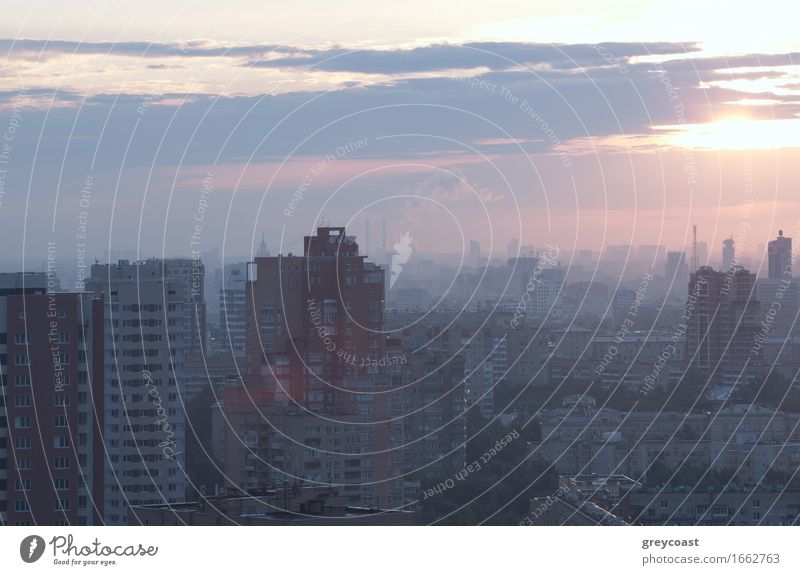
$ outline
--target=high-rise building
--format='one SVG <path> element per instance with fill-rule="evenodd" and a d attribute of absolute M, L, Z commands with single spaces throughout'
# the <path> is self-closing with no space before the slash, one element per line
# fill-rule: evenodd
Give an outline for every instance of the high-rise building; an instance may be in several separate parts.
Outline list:
<path fill-rule="evenodd" d="M 471 266 L 477 267 L 480 263 L 481 252 L 480 243 L 475 240 L 470 240 L 469 245 L 469 261 Z"/>
<path fill-rule="evenodd" d="M 196 317 L 201 296 L 191 295 L 196 282 L 189 270 L 194 268 L 183 261 L 170 269 L 171 260 L 151 260 L 137 262 L 120 261 L 116 264 L 93 265 L 86 287 L 97 295 L 103 294 L 105 305 L 105 391 L 103 417 L 105 443 L 108 454 L 105 469 L 104 519 L 107 524 L 125 524 L 128 516 L 127 506 L 162 503 L 176 503 L 184 500 L 186 492 L 184 442 L 185 411 L 179 388 L 183 384 L 186 352 L 198 340 L 189 332 L 201 323 Z"/>
<path fill-rule="evenodd" d="M 735 243 L 732 237 L 723 241 L 722 258 L 722 264 L 721 271 L 726 273 L 734 266 L 736 261 L 735 250 Z"/>
<path fill-rule="evenodd" d="M 542 269 L 537 275 L 533 274 L 526 284 L 533 286 L 529 306 L 529 314 L 532 318 L 541 319 L 554 315 L 559 311 L 559 303 L 563 296 L 563 290 L 566 279 L 566 270 L 559 265 Z"/>
<path fill-rule="evenodd" d="M 443 478 L 450 477 L 464 468 L 466 453 L 466 427 L 465 366 L 463 357 L 419 352 L 410 355 L 408 363 L 405 367 L 407 385 L 396 393 L 403 406 L 404 441 L 408 447 L 404 454 L 404 470 L 409 477 L 415 476 Z"/>
<path fill-rule="evenodd" d="M 779 338 L 782 342 L 787 336 L 796 334 L 800 328 L 800 323 L 797 319 L 800 308 L 800 296 L 799 283 L 796 278 L 785 277 L 781 279 L 762 278 L 758 279 L 758 293 L 764 307 L 770 313 L 764 318 L 764 336 L 770 338 Z"/>
<path fill-rule="evenodd" d="M 316 236 L 305 237 L 305 255 L 257 258 L 251 266 L 247 286 L 247 353 L 251 375 L 245 382 L 256 387 L 268 386 L 276 405 L 300 404 L 311 411 L 348 411 L 353 405 L 352 394 L 342 389 L 343 380 L 380 374 L 378 367 L 370 365 L 367 360 L 379 360 L 384 352 L 383 322 L 384 304 L 384 270 L 361 255 L 354 236 L 346 236 L 342 227 L 320 227 Z"/>
<path fill-rule="evenodd" d="M 514 258 L 519 257 L 520 249 L 520 244 L 518 238 L 513 238 L 507 242 L 507 258 L 510 259 Z"/>
<path fill-rule="evenodd" d="M 219 322 L 220 326 L 219 333 L 223 341 L 219 342 L 218 347 L 238 358 L 243 358 L 246 353 L 246 318 L 247 314 L 246 295 L 247 272 L 248 262 L 225 265 L 219 296 Z"/>
<path fill-rule="evenodd" d="M 0 371 L 0 525 L 94 525 L 103 523 L 103 467 L 104 451 L 101 434 L 103 411 L 103 302 L 84 293 L 57 293 L 45 291 L 46 274 L 0 274 L 0 352 L 4 360 Z"/>
<path fill-rule="evenodd" d="M 686 287 L 689 277 L 688 268 L 684 251 L 669 251 L 667 254 L 667 259 L 665 267 L 665 278 L 669 288 L 668 293 L 682 297 L 685 295 Z"/>
<path fill-rule="evenodd" d="M 698 266 L 703 266 L 708 265 L 708 256 L 709 258 L 708 250 L 708 245 L 706 241 L 697 241 L 697 254 Z"/>
<path fill-rule="evenodd" d="M 769 279 L 787 279 L 792 277 L 792 239 L 783 235 L 783 230 L 779 230 L 779 234 L 777 238 L 768 243 L 768 274 Z"/>
<path fill-rule="evenodd" d="M 222 407 L 227 424 L 218 440 L 226 444 L 224 465 L 230 488 L 285 481 L 299 481 L 340 484 L 351 502 L 366 505 L 402 505 L 402 451 L 394 448 L 402 439 L 402 422 L 393 422 L 389 414 L 400 407 L 392 404 L 391 393 L 394 383 L 402 378 L 400 367 L 402 351 L 388 348 L 383 330 L 385 270 L 361 256 L 355 237 L 346 235 L 344 227 L 319 227 L 315 236 L 304 237 L 304 254 L 258 258 L 250 265 L 246 289 L 247 323 L 245 387 L 226 390 Z M 252 442 L 243 444 L 239 439 L 251 432 L 257 435 Z M 256 421 L 265 419 L 269 429 L 262 429 Z M 253 464 L 254 457 L 265 462 L 260 466 Z"/>
<path fill-rule="evenodd" d="M 735 374 L 747 364 L 755 364 L 760 361 L 759 350 L 754 343 L 761 327 L 761 305 L 757 298 L 756 275 L 740 267 L 733 268 L 732 273 L 723 273 L 703 265 L 699 270 L 691 275 L 688 294 L 689 301 L 682 321 L 687 325 L 686 340 L 686 356 L 691 365 L 705 374 L 720 377 L 726 374 Z"/>
<path fill-rule="evenodd" d="M 478 412 L 486 419 L 492 419 L 496 415 L 494 398 L 496 389 L 502 382 L 504 375 L 508 373 L 509 364 L 508 345 L 507 339 L 493 330 L 484 330 L 467 341 L 463 346 L 464 365 L 465 373 L 466 400 L 470 406 L 477 405 Z"/>
<path fill-rule="evenodd" d="M 201 356 L 206 344 L 207 322 L 206 317 L 207 313 L 205 299 L 205 264 L 198 258 L 171 258 L 162 260 L 155 260 L 162 268 L 164 277 L 166 281 L 173 284 L 178 290 L 178 294 L 183 300 L 184 323 L 186 327 L 185 342 L 185 354 L 197 357 Z"/>

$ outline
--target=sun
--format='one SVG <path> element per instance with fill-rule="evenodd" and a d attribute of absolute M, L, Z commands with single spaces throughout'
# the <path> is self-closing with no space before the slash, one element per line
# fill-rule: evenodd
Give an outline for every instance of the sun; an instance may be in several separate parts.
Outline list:
<path fill-rule="evenodd" d="M 800 147 L 800 118 L 786 119 L 764 120 L 741 117 L 732 117 L 709 123 L 656 126 L 656 130 L 663 132 L 664 144 L 693 149 L 733 150 L 793 148 Z"/>

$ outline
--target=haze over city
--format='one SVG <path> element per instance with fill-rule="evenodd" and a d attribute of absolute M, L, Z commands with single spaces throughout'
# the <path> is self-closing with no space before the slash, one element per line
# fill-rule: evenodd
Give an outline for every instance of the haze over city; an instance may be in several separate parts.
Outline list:
<path fill-rule="evenodd" d="M 632 571 L 654 565 L 702 564 L 794 568 L 787 530 L 729 531 L 722 527 L 796 526 L 800 521 L 800 294 L 796 257 L 800 231 L 800 52 L 794 2 L 568 1 L 302 2 L 181 0 L 162 2 L 0 0 L 0 400 L 0 540 L 25 564 L 124 566 L 123 571 L 220 565 L 239 572 L 264 559 L 266 569 L 320 569 L 349 575 L 373 568 L 507 571 L 517 568 Z M 382 537 L 383 529 L 347 532 L 340 527 L 504 525 L 531 529 L 489 533 L 472 547 L 472 531 Z M 301 525 L 326 526 L 329 536 L 285 536 Z M 574 526 L 628 526 L 590 536 Z M 172 529 L 204 525 L 196 537 Z"/>
<path fill-rule="evenodd" d="M 709 246 L 718 246 L 747 220 L 747 251 L 753 253 L 781 228 L 794 229 L 800 216 L 793 200 L 797 179 L 797 71 L 789 27 L 770 23 L 770 34 L 754 37 L 752 17 L 713 2 L 691 10 L 715 15 L 714 30 L 681 16 L 690 4 L 568 2 L 547 10 L 503 1 L 488 16 L 474 6 L 445 2 L 424 9 L 424 24 L 417 17 L 417 2 L 360 16 L 341 4 L 313 6 L 298 29 L 298 11 L 287 7 L 245 26 L 238 17 L 257 3 L 180 2 L 157 29 L 152 31 L 149 7 L 99 0 L 78 11 L 61 2 L 7 3 L 7 10 L 36 15 L 3 22 L 4 88 L 0 125 L 16 128 L 3 181 L 1 221 L 8 238 L 6 257 L 30 256 L 32 266 L 46 254 L 46 240 L 73 243 L 82 190 L 91 176 L 91 220 L 86 238 L 90 256 L 102 258 L 107 248 L 138 249 L 142 256 L 186 253 L 204 178 L 213 186 L 204 223 L 203 245 L 237 255 L 253 254 L 263 231 L 274 250 L 295 248 L 320 215 L 343 225 L 366 214 L 360 208 L 391 218 L 400 230 L 413 229 L 421 250 L 432 252 L 462 252 L 462 238 L 456 229 L 419 225 L 429 213 L 445 224 L 454 217 L 470 238 L 501 247 L 514 236 L 527 245 L 558 244 L 564 251 L 618 244 L 663 244 L 674 250 L 689 244 L 694 223 Z M 305 179 L 304 198 L 289 217 L 282 214 Z M 335 34 L 313 23 L 337 21 Z M 446 203 L 451 217 L 440 211 L 436 201 Z M 358 26 L 362 17 L 378 25 Z M 320 169 L 329 154 L 337 159 Z"/>

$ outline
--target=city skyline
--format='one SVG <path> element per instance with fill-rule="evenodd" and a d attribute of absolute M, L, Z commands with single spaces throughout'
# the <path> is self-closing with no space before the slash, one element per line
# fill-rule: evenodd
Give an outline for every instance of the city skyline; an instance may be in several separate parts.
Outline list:
<path fill-rule="evenodd" d="M 626 573 L 653 565 L 710 564 L 791 569 L 796 560 L 780 529 L 728 530 L 722 527 L 800 526 L 800 108 L 800 54 L 795 3 L 666 0 L 438 2 L 195 0 L 134 3 L 111 0 L 0 0 L 0 362 L 0 541 L 12 550 L 3 565 L 120 566 L 119 572 L 264 567 L 338 572 L 438 570 L 511 572 L 527 561 L 534 569 Z M 473 549 L 470 528 L 482 526 L 533 527 L 487 534 Z M 325 526 L 317 535 L 281 539 L 290 526 Z M 383 526 L 408 526 L 404 535 L 370 539 Z M 629 526 L 626 530 L 575 531 L 578 526 Z M 441 526 L 435 538 L 417 535 L 421 526 Z"/>
<path fill-rule="evenodd" d="M 263 230 L 275 251 L 293 251 L 322 215 L 351 228 L 365 217 L 388 218 L 432 251 L 463 252 L 460 227 L 474 229 L 472 240 L 503 245 L 513 236 L 525 244 L 557 244 L 564 251 L 619 244 L 688 245 L 695 224 L 712 247 L 744 228 L 748 253 L 773 238 L 775 228 L 796 236 L 800 215 L 793 200 L 797 184 L 796 53 L 790 50 L 792 34 L 784 25 L 763 36 L 737 33 L 753 22 L 715 2 L 703 8 L 719 21 L 714 31 L 673 19 L 674 3 L 638 4 L 620 1 L 600 9 L 582 1 L 547 10 L 508 2 L 497 8 L 496 19 L 482 20 L 472 8 L 457 10 L 458 19 L 412 20 L 410 4 L 395 17 L 379 16 L 381 27 L 322 41 L 308 28 L 294 37 L 281 33 L 265 42 L 260 31 L 298 18 L 296 10 L 283 10 L 238 36 L 218 24 L 236 21 L 234 5 L 211 13 L 208 1 L 177 9 L 157 35 L 141 36 L 142 14 L 116 3 L 97 0 L 81 11 L 62 13 L 58 28 L 42 36 L 50 16 L 4 27 L 6 90 L 0 98 L 1 165 L 0 222 L 7 231 L 7 251 L 36 264 L 53 240 L 61 254 L 74 254 L 81 243 L 91 255 L 122 248 L 154 256 L 183 255 L 195 247 L 232 254 L 254 254 Z M 547 24 L 570 22 L 556 39 Z M 426 217 L 440 218 L 444 228 L 426 226 Z M 332 9 L 316 7 L 314 19 Z M 410 41 L 416 27 L 428 30 Z M 343 10 L 344 22 L 359 18 Z M 634 21 L 636 34 L 622 33 Z"/>

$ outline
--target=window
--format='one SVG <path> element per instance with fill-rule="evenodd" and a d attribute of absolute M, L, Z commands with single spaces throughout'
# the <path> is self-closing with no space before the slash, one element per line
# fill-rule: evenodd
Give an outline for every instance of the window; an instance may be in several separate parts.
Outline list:
<path fill-rule="evenodd" d="M 14 383 L 15 387 L 30 387 L 30 376 L 27 374 L 15 374 L 14 379 Z"/>
<path fill-rule="evenodd" d="M 23 353 L 18 353 L 16 354 L 15 355 L 15 365 L 20 366 L 25 366 L 29 365 L 29 359 L 27 354 Z"/>
<path fill-rule="evenodd" d="M 54 481 L 55 490 L 60 491 L 65 491 L 70 489 L 70 482 L 68 478 L 56 478 Z"/>
<path fill-rule="evenodd" d="M 27 500 L 16 500 L 15 503 L 15 512 L 30 512 L 30 508 L 29 504 Z"/>
<path fill-rule="evenodd" d="M 70 405 L 70 400 L 69 396 L 62 394 L 54 395 L 54 406 L 59 407 L 66 407 Z"/>
<path fill-rule="evenodd" d="M 53 438 L 53 442 L 54 448 L 70 448 L 70 440 L 69 436 L 57 436 Z"/>
<path fill-rule="evenodd" d="M 21 416 L 19 417 L 15 417 L 15 428 L 20 429 L 24 429 L 31 428 L 32 424 L 32 418 L 29 416 Z"/>
<path fill-rule="evenodd" d="M 14 448 L 24 450 L 31 449 L 31 437 L 14 437 Z"/>
<path fill-rule="evenodd" d="M 17 469 L 20 470 L 31 470 L 31 459 L 29 458 L 18 458 L 17 461 Z"/>
<path fill-rule="evenodd" d="M 15 479 L 15 491 L 31 491 L 31 479 Z"/>
<path fill-rule="evenodd" d="M 70 469 L 69 457 L 54 457 L 54 469 Z"/>
<path fill-rule="evenodd" d="M 70 507 L 69 500 L 54 499 L 53 504 L 53 511 L 69 511 Z"/>
<path fill-rule="evenodd" d="M 15 345 L 25 345 L 31 343 L 30 336 L 27 332 L 22 332 L 18 333 L 15 333 Z"/>
<path fill-rule="evenodd" d="M 55 416 L 54 421 L 54 427 L 59 428 L 65 428 L 69 426 L 69 418 L 65 415 L 58 415 L 60 416 Z"/>
<path fill-rule="evenodd" d="M 28 395 L 15 395 L 15 407 L 32 407 L 32 396 Z"/>

